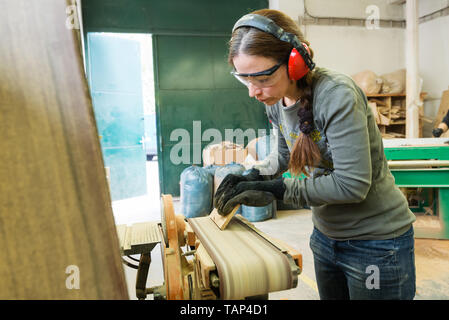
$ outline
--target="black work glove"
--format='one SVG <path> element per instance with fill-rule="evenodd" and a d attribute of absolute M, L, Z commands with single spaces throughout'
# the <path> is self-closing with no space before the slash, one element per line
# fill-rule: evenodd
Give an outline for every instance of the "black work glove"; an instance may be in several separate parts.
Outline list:
<path fill-rule="evenodd" d="M 249 170 L 248 174 L 244 175 L 240 175 L 230 174 L 226 175 L 225 177 L 220 184 L 214 196 L 214 207 L 218 208 L 217 207 L 216 202 L 223 194 L 226 190 L 233 188 L 240 182 L 256 181 L 260 181 L 264 180 L 260 173 L 258 169 L 253 168 Z"/>
<path fill-rule="evenodd" d="M 436 129 L 433 129 L 432 133 L 434 137 L 440 137 L 443 132 L 443 129 L 439 128 L 434 128 Z"/>
<path fill-rule="evenodd" d="M 261 207 L 266 206 L 273 202 L 275 199 L 282 200 L 284 195 L 285 189 L 286 188 L 282 177 L 281 178 L 265 181 L 243 181 L 238 183 L 232 187 L 224 189 L 220 197 L 216 198 L 214 201 L 214 206 L 216 207 L 219 214 L 224 215 L 230 213 L 235 206 L 239 204 L 256 207 Z"/>

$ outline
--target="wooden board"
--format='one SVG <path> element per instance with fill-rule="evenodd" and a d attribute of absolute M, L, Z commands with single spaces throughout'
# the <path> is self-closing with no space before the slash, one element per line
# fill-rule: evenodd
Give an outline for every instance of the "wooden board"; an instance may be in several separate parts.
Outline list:
<path fill-rule="evenodd" d="M 0 299 L 128 299 L 128 293 L 99 140 L 90 97 L 82 63 L 76 29 L 67 28 L 66 23 L 69 18 L 66 10 L 72 1 L 52 0 L 0 0 L 0 36 L 2 40 L 0 51 L 0 240 L 2 246 L 0 253 Z"/>
<path fill-rule="evenodd" d="M 238 210 L 240 206 L 241 205 L 237 205 L 228 215 L 224 216 L 220 215 L 215 207 L 214 209 L 209 216 L 214 223 L 222 230 L 224 230 L 227 226 L 235 214 Z"/>
<path fill-rule="evenodd" d="M 137 223 L 131 226 L 123 225 L 116 225 L 120 246 L 120 251 L 122 255 L 129 255 L 147 253 L 151 252 L 155 245 L 161 242 L 158 224 L 157 222 L 143 222 Z"/>
<path fill-rule="evenodd" d="M 374 118 L 375 119 L 377 124 L 381 123 L 380 122 L 380 116 L 377 109 L 377 104 L 374 102 L 368 102 L 368 106 L 371 108 Z"/>

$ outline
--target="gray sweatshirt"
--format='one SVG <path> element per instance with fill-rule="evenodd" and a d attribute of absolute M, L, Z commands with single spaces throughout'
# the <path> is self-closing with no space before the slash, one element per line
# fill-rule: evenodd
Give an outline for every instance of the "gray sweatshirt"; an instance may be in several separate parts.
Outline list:
<path fill-rule="evenodd" d="M 301 206 L 306 205 L 311 207 L 314 226 L 328 237 L 338 240 L 356 239 L 365 240 L 394 238 L 406 232 L 415 220 L 414 214 L 410 211 L 405 197 L 396 185 L 388 166 L 384 151 L 382 138 L 364 93 L 348 76 L 323 68 L 316 68 L 317 77 L 313 84 L 313 110 L 315 130 L 310 134 L 321 151 L 322 161 L 309 177 L 304 179 L 290 178 L 285 179 L 286 191 L 284 195 L 284 202 Z M 271 176 L 278 176 L 287 170 L 290 153 L 299 134 L 299 119 L 297 115 L 299 103 L 285 108 L 280 100 L 276 105 L 266 106 L 267 115 L 277 134 L 277 145 L 261 165 L 256 166 L 262 172 L 268 168 L 272 168 Z"/>

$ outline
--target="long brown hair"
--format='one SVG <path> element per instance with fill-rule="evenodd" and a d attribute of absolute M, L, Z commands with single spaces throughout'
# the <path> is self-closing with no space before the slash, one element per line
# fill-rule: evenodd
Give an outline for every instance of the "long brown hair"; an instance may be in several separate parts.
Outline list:
<path fill-rule="evenodd" d="M 249 55 L 260 56 L 271 58 L 279 62 L 287 61 L 291 51 L 293 48 L 292 44 L 280 40 L 270 34 L 251 27 L 240 27 L 234 31 L 229 42 L 229 49 L 228 60 L 229 64 L 233 66 L 233 59 L 241 53 Z M 317 166 L 321 158 L 320 151 L 310 135 L 302 132 L 296 140 L 290 156 L 289 167 L 292 174 L 299 176 L 302 172 L 307 176 L 309 175 L 305 167 L 312 168 Z M 280 11 L 268 9 L 261 9 L 251 13 L 267 17 L 275 22 L 276 24 L 287 32 L 295 34 L 301 42 L 305 43 L 309 47 L 311 56 L 313 59 L 313 51 L 297 25 L 290 17 Z M 314 71 L 312 70 L 305 76 L 297 81 L 297 85 L 301 92 L 300 107 L 311 113 L 313 104 L 313 97 L 312 84 L 314 76 Z"/>

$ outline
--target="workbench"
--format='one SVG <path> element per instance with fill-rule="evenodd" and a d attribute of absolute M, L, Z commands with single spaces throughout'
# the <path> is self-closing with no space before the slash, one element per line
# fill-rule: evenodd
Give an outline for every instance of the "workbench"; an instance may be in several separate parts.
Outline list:
<path fill-rule="evenodd" d="M 418 139 L 385 139 L 383 140 L 386 157 L 397 186 L 403 188 L 434 188 L 436 196 L 435 208 L 431 214 L 417 215 L 417 220 L 415 224 L 415 238 L 449 239 L 449 138 L 420 138 Z"/>
<path fill-rule="evenodd" d="M 259 230 L 242 216 L 238 215 L 226 222 L 226 226 L 222 225 L 221 221 L 213 218 L 214 212 L 207 216 L 186 219 L 182 214 L 175 214 L 172 196 L 162 194 L 161 199 L 161 222 L 144 222 L 131 225 L 116 225 L 123 262 L 128 266 L 137 270 L 136 283 L 136 295 L 138 299 L 145 299 L 148 294 L 153 294 L 154 300 L 213 300 L 268 299 L 268 293 L 296 288 L 298 282 L 298 277 L 302 270 L 302 255 L 283 241 L 271 237 Z M 149 267 L 151 262 L 151 251 L 158 244 L 160 244 L 164 276 L 164 284 L 146 288 Z M 140 253 L 140 260 L 131 256 Z M 235 213 L 239 209 L 238 205 L 231 214 Z"/>

